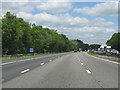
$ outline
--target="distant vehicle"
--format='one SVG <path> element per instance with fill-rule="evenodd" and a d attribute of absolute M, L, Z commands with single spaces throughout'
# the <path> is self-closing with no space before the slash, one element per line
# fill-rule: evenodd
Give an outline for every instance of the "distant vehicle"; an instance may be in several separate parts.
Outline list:
<path fill-rule="evenodd" d="M 110 53 L 113 54 L 119 54 L 119 51 L 115 49 L 111 49 Z"/>
<path fill-rule="evenodd" d="M 77 50 L 74 50 L 74 52 L 77 52 Z"/>
<path fill-rule="evenodd" d="M 97 52 L 102 55 L 107 53 L 103 50 L 101 50 Z"/>

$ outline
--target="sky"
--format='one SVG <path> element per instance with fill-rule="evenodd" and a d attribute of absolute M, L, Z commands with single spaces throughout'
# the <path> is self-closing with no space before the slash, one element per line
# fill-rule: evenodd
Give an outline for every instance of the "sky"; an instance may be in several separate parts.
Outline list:
<path fill-rule="evenodd" d="M 46 2 L 36 0 L 36 1 L 23 0 L 19 1 L 17 0 L 13 0 L 13 2 L 11 2 L 8 0 L 4 0 L 4 2 L 2 2 L 2 17 L 8 11 L 17 15 L 17 17 L 21 17 L 25 19 L 23 20 L 30 22 L 30 23 L 34 23 L 37 25 L 42 25 L 43 27 L 47 27 L 52 29 L 56 29 L 58 33 L 60 33 L 64 34 L 70 39 L 79 39 L 86 43 L 91 44 L 105 44 L 107 40 L 111 38 L 111 37 L 114 33 L 118 32 L 118 2 L 114 0 L 115 1 L 103 2 L 79 2 L 77 1 L 75 2 L 67 0 L 66 1 L 66 2 L 63 0 L 59 1 L 53 0 L 46 0 Z"/>

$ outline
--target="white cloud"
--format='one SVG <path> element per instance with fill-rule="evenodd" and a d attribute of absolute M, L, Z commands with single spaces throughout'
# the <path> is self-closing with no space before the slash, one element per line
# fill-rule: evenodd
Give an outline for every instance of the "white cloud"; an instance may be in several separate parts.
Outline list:
<path fill-rule="evenodd" d="M 71 28 L 63 28 L 59 29 L 60 34 L 61 33 L 65 33 L 70 39 L 79 39 L 87 43 L 94 44 L 92 43 L 103 44 L 110 38 L 111 38 L 112 34 L 118 31 L 117 30 L 117 29 L 110 28 L 96 27 L 84 27 L 82 28 L 73 28 L 75 29 Z"/>
<path fill-rule="evenodd" d="M 115 29 L 110 28 L 98 27 L 84 27 L 77 30 L 78 33 L 79 31 L 82 32 L 115 32 L 117 30 Z"/>
<path fill-rule="evenodd" d="M 48 12 L 57 13 L 65 12 L 69 10 L 73 7 L 71 3 L 67 0 L 66 1 L 66 2 L 63 0 L 64 2 L 61 1 L 61 2 L 57 0 L 48 0 L 48 2 L 40 3 L 41 4 L 37 5 L 37 7 L 40 11 L 44 11 Z"/>
<path fill-rule="evenodd" d="M 38 24 L 42 25 L 40 24 L 47 26 L 62 27 L 83 27 L 87 26 L 92 27 L 99 27 L 114 26 L 115 24 L 113 22 L 105 20 L 104 18 L 100 18 L 100 17 L 93 20 L 90 20 L 86 18 L 76 17 L 72 17 L 71 15 L 67 14 L 54 15 L 50 14 L 43 12 L 45 13 L 39 13 L 34 15 L 30 13 L 20 12 L 16 14 L 18 15 L 16 16 L 22 17 L 28 21 L 31 21 L 29 22 L 37 24 L 40 25 Z"/>
<path fill-rule="evenodd" d="M 28 2 L 30 0 L 2 0 L 2 2 Z"/>
<path fill-rule="evenodd" d="M 59 27 L 68 27 L 79 26 L 83 26 L 87 24 L 89 22 L 88 19 L 84 18 L 77 17 L 73 17 L 68 14 L 58 15 L 53 15 L 46 13 L 41 13 L 33 15 L 29 13 L 21 12 L 20 11 L 17 15 L 17 16 L 22 17 L 27 20 L 33 22 L 31 23 L 41 24 L 46 26 L 46 25 L 50 26 L 48 25 Z"/>
<path fill-rule="evenodd" d="M 92 16 L 117 16 L 118 14 L 118 2 L 116 1 L 117 2 L 113 1 L 115 2 L 106 2 L 98 4 L 96 4 L 96 5 L 92 7 L 88 7 L 78 8 L 74 9 L 75 12 L 84 14 Z"/>
<path fill-rule="evenodd" d="M 27 20 L 33 19 L 30 17 L 34 16 L 32 14 L 23 12 L 20 12 L 16 15 L 19 17 L 21 17 Z"/>
<path fill-rule="evenodd" d="M 97 33 L 95 32 L 99 33 L 102 32 L 111 33 L 119 31 L 117 29 L 109 28 L 101 27 L 97 27 L 93 26 L 95 27 L 85 27 L 79 28 L 81 27 L 77 28 L 73 28 L 75 29 L 71 28 L 61 28 L 61 31 L 63 29 L 63 32 L 73 32 L 77 33 L 81 32 L 92 33 Z"/>
<path fill-rule="evenodd" d="M 2 12 L 5 12 L 9 10 L 12 12 L 10 13 L 16 13 L 17 16 L 20 17 L 24 18 L 25 20 L 38 25 L 42 25 L 44 27 L 52 28 L 57 29 L 59 33 L 63 33 L 72 39 L 80 39 L 86 42 L 92 43 L 92 42 L 96 43 L 99 42 L 101 43 L 110 37 L 113 33 L 118 31 L 117 29 L 109 28 L 116 26 L 114 22 L 109 21 L 104 18 L 99 17 L 95 19 L 90 20 L 90 19 L 83 17 L 74 17 L 67 13 L 65 14 L 61 14 L 61 12 L 65 12 L 73 7 L 71 3 L 67 2 L 59 2 L 59 3 L 55 1 L 49 1 L 45 3 L 41 2 L 40 3 L 18 2 L 4 2 L 3 9 L 4 11 Z M 110 16 L 114 16 L 118 15 L 116 14 L 117 12 L 113 4 L 112 8 L 111 6 L 108 1 L 106 4 L 108 3 L 110 5 L 106 6 L 105 3 L 98 4 L 91 8 L 87 7 L 85 8 L 81 8 L 81 11 L 78 13 L 82 13 L 93 16 L 103 16 L 105 15 Z M 53 15 L 55 14 L 51 13 L 53 14 L 48 14 L 48 12 L 53 12 L 58 14 Z M 32 11 L 36 12 L 35 11 L 35 9 L 37 13 L 31 14 L 33 13 Z M 42 12 L 38 12 L 40 11 L 44 11 Z M 36 9 L 37 6 L 37 11 Z M 111 9 L 109 8 L 111 7 Z M 39 11 L 38 10 L 39 8 Z"/>
<path fill-rule="evenodd" d="M 106 32 L 117 32 L 119 30 L 115 29 L 109 28 L 109 30 L 107 27 Z"/>
<path fill-rule="evenodd" d="M 105 20 L 104 18 L 99 17 L 97 18 L 90 23 L 93 24 L 94 22 L 94 26 L 112 26 L 116 24 L 110 21 Z M 91 26 L 92 26 L 92 25 L 91 24 Z"/>
<path fill-rule="evenodd" d="M 32 12 L 34 10 L 34 6 L 31 6 L 30 2 L 29 2 L 26 0 L 25 1 L 21 2 L 23 1 L 19 2 L 21 1 L 16 2 L 18 1 L 14 2 L 2 2 L 2 13 L 4 14 L 8 11 L 10 11 L 12 13 L 25 12 Z"/>

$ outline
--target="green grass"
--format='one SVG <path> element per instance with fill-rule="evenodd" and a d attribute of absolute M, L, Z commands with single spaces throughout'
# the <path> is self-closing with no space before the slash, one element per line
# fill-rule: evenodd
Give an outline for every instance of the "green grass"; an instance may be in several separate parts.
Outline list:
<path fill-rule="evenodd" d="M 33 57 L 42 56 L 57 54 L 60 54 L 58 53 L 46 53 L 48 54 L 43 54 L 35 55 L 25 56 L 13 57 L 4 57 L 0 58 L 0 60 L 4 61 L 7 60 L 22 59 Z"/>
<path fill-rule="evenodd" d="M 93 55 L 99 55 L 96 53 L 92 52 L 88 52 L 88 54 Z M 113 59 L 115 60 L 111 60 L 113 61 L 120 62 L 120 59 Z"/>
<path fill-rule="evenodd" d="M 113 61 L 120 62 L 120 59 L 114 59 L 116 60 L 111 60 Z"/>
<path fill-rule="evenodd" d="M 97 53 L 93 52 L 88 52 L 88 54 L 93 55 L 99 55 Z"/>

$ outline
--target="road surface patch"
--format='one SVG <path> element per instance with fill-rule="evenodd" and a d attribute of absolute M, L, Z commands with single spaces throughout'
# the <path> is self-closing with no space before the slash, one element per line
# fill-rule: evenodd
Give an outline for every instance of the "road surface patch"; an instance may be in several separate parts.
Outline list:
<path fill-rule="evenodd" d="M 27 72 L 31 70 L 30 69 L 26 69 L 26 70 L 21 71 L 22 74 Z"/>
<path fill-rule="evenodd" d="M 4 80 L 5 79 L 2 79 L 2 83 Z"/>
<path fill-rule="evenodd" d="M 91 74 L 90 70 L 86 70 L 87 73 L 90 74 Z"/>

